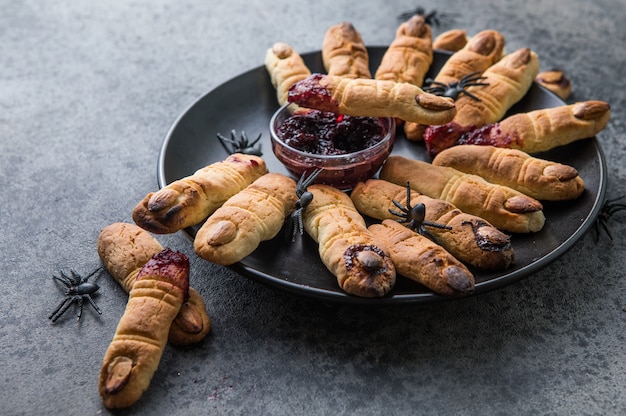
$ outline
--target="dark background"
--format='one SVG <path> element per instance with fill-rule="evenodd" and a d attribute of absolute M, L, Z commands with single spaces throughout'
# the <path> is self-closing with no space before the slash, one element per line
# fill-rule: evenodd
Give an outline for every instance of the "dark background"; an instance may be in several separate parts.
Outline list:
<path fill-rule="evenodd" d="M 399 14 L 419 6 L 452 15 L 453 20 L 434 28 L 435 35 L 450 28 L 465 28 L 470 36 L 484 29 L 498 29 L 506 36 L 508 52 L 527 46 L 538 52 L 542 69 L 563 68 L 574 83 L 570 101 L 600 99 L 612 104 L 612 120 L 598 138 L 607 156 L 607 196 L 625 195 L 624 99 L 626 1 L 510 1 L 341 1 L 135 1 L 130 2 L 36 1 L 3 2 L 0 24 L 0 243 L 2 273 L 0 279 L 0 415 L 107 414 L 96 389 L 101 362 L 126 303 L 126 293 L 105 273 L 97 281 L 101 288 L 95 299 L 104 314 L 98 315 L 87 305 L 79 323 L 73 307 L 54 325 L 46 318 L 63 297 L 51 276 L 72 269 L 86 275 L 100 265 L 95 245 L 100 228 L 116 221 L 131 221 L 131 210 L 144 195 L 157 188 L 157 158 L 164 138 L 177 117 L 200 96 L 242 73 L 263 64 L 265 51 L 276 41 L 285 41 L 302 53 L 318 50 L 327 27 L 345 20 L 352 22 L 368 45 L 388 45 L 394 37 Z M 114 414 L 604 414 L 626 413 L 624 332 L 626 316 L 624 238 L 626 212 L 609 219 L 613 240 L 602 233 L 597 242 L 592 229 L 565 255 L 536 274 L 504 288 L 463 300 L 433 304 L 376 307 L 329 304 L 277 290 L 197 258 L 189 240 L 181 233 L 158 237 L 162 244 L 187 253 L 192 261 L 191 285 L 203 295 L 214 326 L 208 338 L 194 348 L 167 348 L 148 391 L 132 409 Z"/>

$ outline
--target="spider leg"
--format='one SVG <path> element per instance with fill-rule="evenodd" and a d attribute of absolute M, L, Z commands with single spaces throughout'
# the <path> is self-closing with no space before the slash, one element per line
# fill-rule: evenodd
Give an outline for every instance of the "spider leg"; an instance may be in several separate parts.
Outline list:
<path fill-rule="evenodd" d="M 424 84 L 425 86 L 426 84 L 428 88 L 431 88 L 432 86 L 437 87 L 447 88 L 447 84 L 433 80 L 434 79 L 427 79 Z"/>
<path fill-rule="evenodd" d="M 480 99 L 471 93 L 466 90 L 467 87 L 478 86 L 486 86 L 490 83 L 478 82 L 488 78 L 479 75 L 481 71 L 476 71 L 465 76 L 461 78 L 461 79 L 457 84 L 458 87 L 460 87 L 459 95 L 464 94 L 477 101 L 481 101 Z"/>
<path fill-rule="evenodd" d="M 310 174 L 308 178 L 304 180 L 303 185 L 306 188 L 314 182 L 317 177 L 323 170 L 323 168 L 318 168 Z"/>
<path fill-rule="evenodd" d="M 421 234 L 432 241 L 436 244 L 440 244 L 439 243 L 436 237 L 429 231 L 426 228 L 422 227 L 422 233 L 419 234 Z"/>
<path fill-rule="evenodd" d="M 406 219 L 404 222 L 406 225 L 406 227 L 415 232 L 419 234 L 422 234 L 423 232 L 423 228 L 419 223 L 414 220 L 410 220 Z"/>
<path fill-rule="evenodd" d="M 303 234 L 304 232 L 303 217 L 302 218 L 303 212 L 309 204 L 313 198 L 313 194 L 307 191 L 308 187 L 314 182 L 317 177 L 323 170 L 321 167 L 312 172 L 308 177 L 305 170 L 302 174 L 297 183 L 296 190 L 296 194 L 300 199 L 296 202 L 296 209 L 291 214 L 289 219 L 292 237 L 292 242 L 295 242 L 296 233 Z"/>
<path fill-rule="evenodd" d="M 430 22 L 433 26 L 439 26 L 441 22 L 437 16 L 437 12 L 436 11 L 432 11 L 432 12 L 428 14 L 425 16 L 425 20 L 426 22 Z"/>
<path fill-rule="evenodd" d="M 388 210 L 395 215 L 401 216 L 405 216 L 409 213 L 410 209 L 406 208 L 405 206 L 394 200 L 392 200 L 392 202 L 397 208 L 401 210 L 401 213 L 398 212 L 391 209 Z"/>
<path fill-rule="evenodd" d="M 425 220 L 424 222 L 423 220 L 423 225 L 441 229 L 452 230 L 452 227 L 446 225 Z"/>
<path fill-rule="evenodd" d="M 424 223 L 419 223 L 418 221 L 412 220 L 411 220 L 407 226 L 407 228 L 411 229 L 411 230 L 420 235 L 429 239 L 437 244 L 439 244 L 436 239 L 434 235 L 424 227 Z"/>
<path fill-rule="evenodd" d="M 70 275 L 64 274 L 62 271 L 61 274 L 63 275 L 73 284 L 71 285 L 76 285 L 80 283 L 81 277 L 81 276 L 72 269 L 70 269 Z"/>
<path fill-rule="evenodd" d="M 308 187 L 314 182 L 317 177 L 323 170 L 322 168 L 318 168 L 308 176 L 306 175 L 306 171 L 303 172 L 297 184 L 296 191 L 297 196 L 300 197 L 305 193 Z"/>
<path fill-rule="evenodd" d="M 296 195 L 301 198 L 302 194 L 306 191 L 306 186 L 304 185 L 306 178 L 306 171 L 304 171 L 299 179 L 297 183 L 296 190 Z"/>
<path fill-rule="evenodd" d="M 220 143 L 227 153 L 230 154 L 235 153 L 235 144 L 237 143 L 225 137 L 219 133 L 217 133 L 217 137 L 218 137 Z M 230 143 L 234 146 L 233 147 L 229 149 L 226 143 Z"/>
<path fill-rule="evenodd" d="M 54 310 L 49 316 L 48 319 L 52 319 L 61 309 L 65 304 L 66 302 L 71 301 L 71 298 L 64 298 L 57 306 Z"/>
<path fill-rule="evenodd" d="M 426 92 L 435 95 L 441 96 L 445 94 L 446 90 L 444 87 L 427 87 L 423 89 Z"/>
<path fill-rule="evenodd" d="M 302 215 L 302 208 L 299 208 L 291 213 L 288 223 L 289 223 L 286 235 L 291 237 L 291 242 L 294 243 L 298 234 L 302 235 L 304 233 L 304 229 Z"/>
<path fill-rule="evenodd" d="M 410 181 L 407 181 L 406 186 L 406 205 L 407 211 L 413 210 L 412 209 L 411 202 L 411 192 Z"/>
<path fill-rule="evenodd" d="M 613 204 L 607 207 L 609 208 L 606 211 L 606 213 L 610 216 L 620 211 L 626 210 L 626 204 Z"/>
<path fill-rule="evenodd" d="M 302 210 L 300 210 L 296 216 L 297 224 L 297 229 L 300 235 L 302 235 L 304 231 L 304 226 L 303 221 Z"/>
<path fill-rule="evenodd" d="M 82 280 L 80 283 L 82 283 L 87 282 L 89 278 L 90 278 L 96 274 L 101 272 L 102 271 L 104 267 L 102 266 L 101 266 L 97 268 L 92 272 L 84 278 Z"/>
<path fill-rule="evenodd" d="M 237 140 L 233 140 L 228 138 L 224 136 L 219 133 L 217 133 L 217 136 L 224 142 L 230 143 L 233 144 L 237 144 L 238 142 Z"/>
<path fill-rule="evenodd" d="M 484 79 L 486 79 L 486 77 L 481 75 L 481 71 L 476 71 L 468 74 L 462 77 L 459 81 L 460 83 L 465 84 L 463 83 Z"/>
<path fill-rule="evenodd" d="M 410 18 L 414 16 L 415 15 L 424 15 L 425 11 L 423 7 L 417 7 L 416 9 L 407 11 L 400 14 L 398 18 L 405 20 Z"/>
<path fill-rule="evenodd" d="M 400 218 L 394 219 L 398 222 L 403 224 L 409 222 L 409 219 L 408 219 L 406 214 L 390 209 L 387 211 L 391 213 L 391 214 L 396 216 Z"/>
<path fill-rule="evenodd" d="M 237 140 L 237 139 L 234 140 L 238 141 L 241 145 L 241 147 L 247 147 L 249 142 L 248 139 L 247 135 L 244 130 L 241 133 L 241 139 Z M 233 132 L 234 134 L 234 129 Z"/>
<path fill-rule="evenodd" d="M 77 296 L 77 302 L 79 307 L 79 311 L 77 315 L 77 321 L 79 321 L 81 319 L 83 310 L 83 297 L 81 296 Z"/>
<path fill-rule="evenodd" d="M 71 270 L 71 276 L 70 280 L 71 280 L 73 286 L 76 286 L 85 281 L 80 274 L 79 274 L 72 269 Z"/>
<path fill-rule="evenodd" d="M 252 147 L 253 146 L 261 139 L 262 135 L 262 133 L 259 133 L 259 134 L 255 140 L 251 143 L 248 145 Z"/>
<path fill-rule="evenodd" d="M 481 99 L 473 94 L 464 89 L 460 91 L 459 90 L 459 95 L 464 94 L 471 98 L 472 99 L 479 102 L 481 101 Z"/>
<path fill-rule="evenodd" d="M 491 84 L 484 82 L 475 82 L 471 81 L 471 82 L 464 83 L 462 86 L 463 88 L 475 86 L 487 86 Z"/>
<path fill-rule="evenodd" d="M 421 234 L 420 227 L 420 225 L 414 220 L 410 220 L 407 218 L 402 221 L 402 223 L 399 219 L 398 222 L 401 224 L 406 224 L 406 228 L 419 234 Z"/>
<path fill-rule="evenodd" d="M 49 318 L 50 319 L 54 322 L 55 322 L 61 317 L 74 301 L 74 297 L 66 297 L 57 307 L 50 315 Z"/>
<path fill-rule="evenodd" d="M 70 280 L 68 276 L 66 276 L 62 271 L 61 273 L 61 277 L 59 277 L 55 275 L 53 275 L 53 279 L 60 282 L 68 289 L 72 286 L 72 282 Z"/>
<path fill-rule="evenodd" d="M 102 314 L 102 313 L 100 309 L 94 301 L 92 297 L 88 294 L 87 294 L 83 296 L 86 297 L 89 302 L 94 309 L 100 314 Z"/>
<path fill-rule="evenodd" d="M 613 241 L 613 238 L 611 234 L 606 221 L 604 220 L 599 221 L 599 223 L 601 227 L 605 232 L 611 241 Z"/>
<path fill-rule="evenodd" d="M 433 94 L 436 94 L 445 92 L 447 90 L 448 86 L 447 84 L 441 82 L 435 81 L 433 79 L 429 79 L 424 82 L 423 91 Z"/>

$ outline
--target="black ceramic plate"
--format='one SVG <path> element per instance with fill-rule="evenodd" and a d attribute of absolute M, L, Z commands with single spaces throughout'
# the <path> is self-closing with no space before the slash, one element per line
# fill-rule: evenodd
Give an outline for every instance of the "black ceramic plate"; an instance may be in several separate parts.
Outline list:
<path fill-rule="evenodd" d="M 260 132 L 263 155 L 270 171 L 288 174 L 270 150 L 269 119 L 278 107 L 275 91 L 264 67 L 257 67 L 227 82 L 206 94 L 194 103 L 176 120 L 163 143 L 158 162 L 158 183 L 161 188 L 207 165 L 225 159 L 228 155 L 216 138 L 217 132 L 229 137 L 231 130 L 245 131 L 249 139 L 255 139 Z M 476 294 L 503 286 L 536 272 L 565 253 L 593 224 L 604 199 L 606 180 L 605 158 L 596 138 L 588 138 L 537 156 L 571 165 L 576 168 L 586 184 L 586 191 L 574 202 L 544 203 L 545 227 L 539 233 L 512 236 L 516 259 L 515 264 L 504 272 L 492 273 L 476 272 Z M 335 278 L 324 266 L 319 257 L 316 244 L 306 234 L 295 243 L 291 243 L 281 234 L 272 240 L 262 243 L 256 251 L 231 268 L 241 274 L 281 289 L 324 300 L 351 303 L 382 304 L 412 303 L 443 300 L 423 286 L 400 276 L 389 296 L 381 299 L 365 299 L 347 295 L 339 288 Z M 563 105 L 563 101 L 550 92 L 535 84 L 510 113 L 521 112 Z M 421 142 L 409 142 L 399 130 L 393 153 L 422 160 L 431 161 Z M 311 72 L 323 72 L 321 54 L 317 52 L 302 55 Z M 369 51 L 373 74 L 386 48 L 382 47 L 370 47 Z M 428 77 L 433 77 L 450 54 L 435 51 L 435 59 Z M 184 231 L 192 240 L 198 228 L 188 228 Z"/>

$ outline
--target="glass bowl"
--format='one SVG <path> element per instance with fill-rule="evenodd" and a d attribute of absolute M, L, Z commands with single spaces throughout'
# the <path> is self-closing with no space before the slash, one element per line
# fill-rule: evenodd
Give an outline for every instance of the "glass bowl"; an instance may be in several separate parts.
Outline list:
<path fill-rule="evenodd" d="M 303 173 L 308 175 L 317 169 L 322 168 L 322 172 L 317 176 L 315 182 L 332 186 L 344 191 L 349 191 L 359 182 L 367 180 L 376 174 L 392 151 L 395 138 L 396 126 L 394 118 L 369 118 L 380 126 L 380 133 L 382 137 L 379 141 L 364 149 L 341 154 L 323 155 L 296 149 L 285 142 L 293 132 L 285 132 L 281 134 L 280 127 L 285 121 L 293 116 L 292 110 L 297 107 L 287 104 L 277 110 L 270 119 L 270 128 L 272 149 L 276 157 L 286 168 L 295 179 L 299 179 Z M 320 131 L 328 127 L 328 123 L 320 125 Z M 345 117 L 338 114 L 338 118 Z"/>

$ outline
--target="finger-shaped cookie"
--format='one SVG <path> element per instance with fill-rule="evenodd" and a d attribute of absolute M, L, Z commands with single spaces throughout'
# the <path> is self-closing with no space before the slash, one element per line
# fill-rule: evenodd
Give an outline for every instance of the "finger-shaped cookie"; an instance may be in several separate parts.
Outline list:
<path fill-rule="evenodd" d="M 421 87 L 425 76 L 433 61 L 432 32 L 430 26 L 426 24 L 423 16 L 415 15 L 407 21 L 401 24 L 398 28 L 394 39 L 391 43 L 383 56 L 375 74 L 375 79 L 405 82 Z"/>
<path fill-rule="evenodd" d="M 435 37 L 433 41 L 433 49 L 438 50 L 442 50 L 452 52 L 456 52 L 463 48 L 467 44 L 468 40 L 467 34 L 465 30 L 461 29 L 452 29 L 447 31 L 443 32 Z"/>
<path fill-rule="evenodd" d="M 483 72 L 484 78 L 481 82 L 487 85 L 467 87 L 468 94 L 460 96 L 456 102 L 457 111 L 453 121 L 445 125 L 439 126 L 428 126 L 425 130 L 423 135 L 427 150 L 433 156 L 442 150 L 453 145 L 465 132 L 500 121 L 505 115 L 507 111 L 527 93 L 539 69 L 539 61 L 537 55 L 528 48 L 523 48 L 506 56 Z"/>
<path fill-rule="evenodd" d="M 492 30 L 486 30 L 480 32 L 470 39 L 468 43 L 460 50 L 452 54 L 439 71 L 433 80 L 433 82 L 439 85 L 448 85 L 459 82 L 465 77 L 476 73 L 476 77 L 501 59 L 504 51 L 505 43 L 504 37 L 500 32 Z M 404 129 L 406 137 L 410 140 L 421 140 L 425 129 L 427 125 L 419 125 L 415 123 L 406 123 Z"/>
<path fill-rule="evenodd" d="M 528 91 L 539 70 L 539 60 L 536 54 L 528 48 L 522 48 L 505 56 L 483 72 L 485 86 L 476 86 L 467 88 L 478 100 L 466 95 L 460 96 L 456 103 L 457 107 L 457 113 L 454 118 L 454 122 L 462 126 L 474 126 L 478 127 L 501 120 L 511 106 L 519 101 Z"/>
<path fill-rule="evenodd" d="M 189 261 L 185 255 L 166 248 L 149 260 L 140 271 L 130 293 L 125 311 L 119 322 L 114 336 L 105 353 L 99 377 L 99 391 L 105 406 L 109 409 L 126 408 L 133 405 L 147 389 L 160 362 L 167 340 L 170 327 L 188 295 Z"/>
<path fill-rule="evenodd" d="M 491 124 L 462 134 L 455 144 L 472 144 L 476 143 L 508 148 L 518 149 L 528 153 L 542 152 L 583 139 L 593 137 L 607 126 L 611 116 L 610 105 L 606 102 L 598 100 L 590 100 L 568 105 L 536 110 L 530 112 L 511 115 L 500 122 Z"/>
<path fill-rule="evenodd" d="M 288 90 L 294 84 L 312 74 L 300 55 L 289 45 L 283 42 L 276 42 L 273 46 L 266 51 L 265 62 L 265 66 L 270 76 L 272 84 L 275 88 L 279 105 L 283 105 L 287 103 Z"/>
<path fill-rule="evenodd" d="M 431 198 L 414 190 L 410 190 L 409 201 L 411 208 L 423 203 L 425 207 L 425 221 L 446 225 L 449 229 L 434 227 L 428 227 L 429 232 L 435 237 L 437 242 L 451 254 L 464 263 L 483 270 L 505 270 L 514 260 L 514 252 L 510 237 L 502 232 L 482 218 L 463 212 L 447 201 Z M 399 220 L 391 211 L 399 211 L 394 201 L 406 206 L 407 190 L 405 186 L 401 186 L 384 180 L 376 179 L 372 179 L 355 185 L 350 196 L 358 211 L 362 214 L 378 220 L 390 219 Z"/>
<path fill-rule="evenodd" d="M 501 59 L 503 55 L 505 46 L 505 39 L 501 32 L 493 30 L 484 30 L 475 35 L 467 42 L 463 48 L 452 54 L 437 73 L 433 80 L 444 84 L 448 84 L 459 81 L 464 77 L 473 73 L 482 73 Z"/>
<path fill-rule="evenodd" d="M 196 234 L 194 241 L 194 249 L 199 256 L 209 261 L 222 265 L 230 265 L 239 261 L 254 251 L 262 241 L 268 240 L 276 236 L 282 227 L 286 217 L 294 210 L 297 199 L 295 181 L 287 176 L 277 173 L 269 173 L 262 176 L 246 188 L 229 199 L 209 217 Z"/>
<path fill-rule="evenodd" d="M 377 237 L 382 240 L 389 249 L 390 255 L 398 273 L 403 276 L 422 284 L 441 296 L 460 296 L 469 294 L 473 292 L 475 283 L 474 277 L 467 267 L 442 247 L 425 237 L 392 220 L 388 219 L 379 224 L 372 224 L 368 229 Z"/>
<path fill-rule="evenodd" d="M 456 110 L 452 99 L 441 97 L 426 93 L 417 86 L 407 83 L 400 83 L 392 81 L 369 79 L 352 79 L 321 74 L 312 74 L 311 76 L 295 84 L 289 91 L 289 101 L 303 107 L 353 116 L 380 117 L 392 117 L 424 124 L 443 124 L 449 122 L 454 116 Z"/>
<path fill-rule="evenodd" d="M 259 177 L 268 171 L 264 160 L 257 156 L 236 153 L 230 156 L 223 161 L 212 164 L 198 170 L 192 175 L 173 182 L 156 192 L 151 192 L 134 208 L 132 216 L 136 224 L 148 231 L 159 234 L 173 233 L 190 226 L 198 224 L 205 219 L 229 198 L 246 187 Z"/>
<path fill-rule="evenodd" d="M 578 174 L 577 170 L 570 166 L 531 156 L 527 153 L 519 150 L 480 145 L 466 145 L 462 146 L 454 146 L 441 152 L 433 159 L 432 164 L 439 166 L 447 166 L 463 172 L 480 176 L 490 182 L 510 187 L 536 199 L 553 201 L 570 200 L 578 198 L 584 190 L 584 181 Z"/>
<path fill-rule="evenodd" d="M 354 26 L 348 22 L 343 22 L 329 27 L 325 34 L 322 45 L 322 54 L 323 64 L 327 74 L 349 78 L 371 78 L 371 73 L 369 69 L 369 57 L 367 49 L 360 34 Z"/>
<path fill-rule="evenodd" d="M 111 224 L 103 228 L 99 235 L 97 245 L 99 257 L 109 273 L 120 285 L 125 292 L 129 293 L 142 267 L 155 255 L 163 250 L 161 244 L 145 230 L 134 224 L 120 222 Z M 200 294 L 193 289 L 189 287 L 189 298 L 183 305 L 171 326 L 168 337 L 168 343 L 177 346 L 190 345 L 201 341 L 209 333 L 211 326 L 210 318 L 207 312 L 205 303 Z"/>
<path fill-rule="evenodd" d="M 487 182 L 482 177 L 463 173 L 452 168 L 437 166 L 418 160 L 409 159 L 402 156 L 391 156 L 384 165 L 379 175 L 381 179 L 400 185 L 405 185 L 408 181 L 412 189 L 429 197 L 448 201 L 464 212 L 472 214 L 482 218 L 501 230 L 517 233 L 527 233 L 541 230 L 545 222 L 542 203 L 508 187 Z"/>
<path fill-rule="evenodd" d="M 382 297 L 393 288 L 396 278 L 396 271 L 387 249 L 367 228 L 365 221 L 346 194 L 329 185 L 309 185 L 308 190 L 314 196 L 303 215 L 304 227 L 307 233 L 318 243 L 320 258 L 329 271 L 336 277 L 339 285 L 346 293 L 362 297 Z"/>

